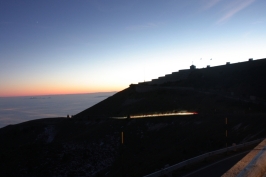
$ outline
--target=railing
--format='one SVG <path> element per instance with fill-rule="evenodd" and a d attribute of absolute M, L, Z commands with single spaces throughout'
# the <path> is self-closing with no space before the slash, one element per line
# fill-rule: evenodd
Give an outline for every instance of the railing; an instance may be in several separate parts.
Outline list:
<path fill-rule="evenodd" d="M 237 148 L 241 148 L 255 144 L 260 142 L 265 138 L 261 138 L 263 139 L 260 139 L 245 143 L 234 146 L 229 147 L 214 151 L 203 154 L 190 159 L 184 161 L 171 166 L 167 167 L 155 172 L 145 176 L 143 177 L 157 177 L 171 173 L 174 171 L 179 169 L 185 166 L 201 161 L 208 157 L 214 156 L 215 155 L 222 154 L 222 153 L 234 150 Z"/>
<path fill-rule="evenodd" d="M 265 162 L 266 158 L 266 139 L 264 139 L 261 143 L 254 148 L 242 161 L 241 164 L 244 168 L 241 169 L 240 165 L 238 164 L 237 164 L 224 174 L 222 177 L 225 177 L 232 176 L 232 174 L 237 174 L 237 177 L 260 176 L 265 176 L 266 172 L 266 166 Z M 236 172 L 239 170 L 239 173 Z"/>

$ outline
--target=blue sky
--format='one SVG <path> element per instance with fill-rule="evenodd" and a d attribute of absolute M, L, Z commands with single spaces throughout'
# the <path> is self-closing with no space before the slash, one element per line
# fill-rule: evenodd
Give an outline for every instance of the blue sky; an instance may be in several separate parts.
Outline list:
<path fill-rule="evenodd" d="M 266 57 L 266 0 L 144 0 L 49 0 L 43 1 L 37 0 L 9 0 L 0 2 L 0 96 L 36 95 L 51 94 L 84 93 L 107 91 L 119 91 L 127 87 L 131 84 L 150 80 L 182 69 L 187 69 L 193 63 L 199 68 L 224 64 L 228 61 L 232 63 L 246 61 L 250 58 L 258 59 Z"/>

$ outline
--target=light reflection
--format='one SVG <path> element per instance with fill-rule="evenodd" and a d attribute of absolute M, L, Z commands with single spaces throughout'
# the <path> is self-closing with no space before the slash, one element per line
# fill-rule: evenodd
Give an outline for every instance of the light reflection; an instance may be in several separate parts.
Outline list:
<path fill-rule="evenodd" d="M 176 113 L 167 113 L 151 114 L 135 115 L 130 115 L 130 118 L 142 118 L 155 117 L 170 116 L 178 116 L 191 115 L 195 115 L 199 113 L 196 112 L 180 112 Z M 121 116 L 123 117 L 112 117 L 110 118 L 117 119 L 124 119 L 128 118 L 125 116 Z"/>

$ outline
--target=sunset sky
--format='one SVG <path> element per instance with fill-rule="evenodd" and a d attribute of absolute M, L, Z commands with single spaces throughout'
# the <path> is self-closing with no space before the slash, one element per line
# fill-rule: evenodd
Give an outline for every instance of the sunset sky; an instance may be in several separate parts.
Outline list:
<path fill-rule="evenodd" d="M 183 69 L 188 69 L 192 62 L 199 68 L 224 64 L 228 62 L 234 63 L 246 61 L 250 58 L 258 59 L 266 58 L 266 0 L 260 0 L 7 0 L 0 2 L 0 97 L 11 96 L 39 95 L 117 91 L 127 88 L 131 84 L 146 81 Z"/>

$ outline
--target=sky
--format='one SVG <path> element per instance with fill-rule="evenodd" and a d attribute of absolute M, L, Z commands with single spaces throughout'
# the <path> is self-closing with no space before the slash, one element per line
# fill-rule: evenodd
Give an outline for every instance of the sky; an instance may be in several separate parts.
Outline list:
<path fill-rule="evenodd" d="M 266 0 L 260 0 L 44 0 L 0 0 L 0 97 L 60 94 L 89 93 L 98 92 L 119 91 L 139 82 L 148 81 L 182 69 L 188 69 L 192 63 L 198 68 L 203 68 L 207 66 L 223 65 L 227 62 L 235 63 L 246 61 L 250 58 L 257 59 L 266 58 Z"/>

